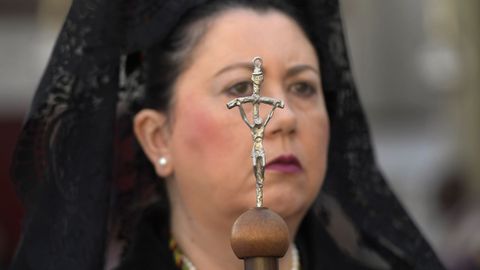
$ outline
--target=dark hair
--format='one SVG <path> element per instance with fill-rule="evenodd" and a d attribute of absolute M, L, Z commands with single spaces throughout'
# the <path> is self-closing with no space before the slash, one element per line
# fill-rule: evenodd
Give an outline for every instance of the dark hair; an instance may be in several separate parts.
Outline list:
<path fill-rule="evenodd" d="M 189 65 L 193 51 L 202 38 L 208 30 L 208 23 L 217 16 L 223 12 L 237 8 L 251 9 L 257 12 L 279 11 L 292 18 L 307 32 L 306 28 L 293 6 L 282 0 L 214 0 L 191 9 L 183 16 L 163 41 L 146 50 L 141 58 L 133 57 L 135 63 L 143 62 L 143 69 L 145 86 L 143 95 L 135 103 L 132 116 L 144 108 L 154 109 L 168 114 L 173 94 L 173 88 L 176 80 L 183 70 Z M 133 194 L 129 194 L 131 198 L 123 203 L 128 205 L 128 201 L 134 201 L 134 208 L 140 208 L 146 204 L 141 202 L 146 196 L 151 195 L 152 186 L 156 186 L 156 201 L 165 207 L 169 207 L 165 186 L 158 178 L 152 165 L 136 142 L 135 166 L 135 180 Z M 127 60 L 126 70 L 129 66 Z M 131 221 L 132 217 L 126 217 Z"/>

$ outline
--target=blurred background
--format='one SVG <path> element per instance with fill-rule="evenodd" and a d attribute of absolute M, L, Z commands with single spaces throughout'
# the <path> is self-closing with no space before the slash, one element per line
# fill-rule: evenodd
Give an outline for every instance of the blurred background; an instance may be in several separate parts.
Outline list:
<path fill-rule="evenodd" d="M 448 269 L 480 269 L 480 24 L 480 1 L 474 0 L 361 0 L 341 0 L 354 77 L 370 123 L 377 159 L 390 184 Z M 7 267 L 19 237 L 22 209 L 9 179 L 10 158 L 21 124 L 47 61 L 69 5 L 69 0 L 0 0 L 0 270 Z"/>

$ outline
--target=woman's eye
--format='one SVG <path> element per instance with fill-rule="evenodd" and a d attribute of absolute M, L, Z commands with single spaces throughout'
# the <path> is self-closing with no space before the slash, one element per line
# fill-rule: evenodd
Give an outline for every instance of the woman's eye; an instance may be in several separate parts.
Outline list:
<path fill-rule="evenodd" d="M 227 94 L 231 95 L 232 96 L 245 96 L 250 95 L 253 91 L 252 86 L 252 82 L 248 81 L 243 81 L 245 82 L 241 82 L 237 83 L 230 87 L 226 90 Z"/>
<path fill-rule="evenodd" d="M 296 83 L 292 84 L 289 88 L 289 91 L 296 95 L 303 97 L 309 97 L 314 95 L 318 92 L 317 91 L 316 87 L 309 83 L 305 82 L 298 82 L 300 83 Z"/>

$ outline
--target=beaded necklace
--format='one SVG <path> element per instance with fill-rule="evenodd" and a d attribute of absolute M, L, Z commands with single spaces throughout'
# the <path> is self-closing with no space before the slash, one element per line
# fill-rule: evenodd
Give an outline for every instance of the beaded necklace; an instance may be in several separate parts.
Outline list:
<path fill-rule="evenodd" d="M 196 270 L 196 268 L 190 260 L 183 254 L 178 245 L 176 241 L 172 238 L 171 238 L 169 242 L 169 247 L 172 252 L 173 256 L 173 258 L 178 269 L 183 270 Z M 292 265 L 291 270 L 301 270 L 300 265 L 298 251 L 295 244 L 293 244 L 292 249 Z"/>

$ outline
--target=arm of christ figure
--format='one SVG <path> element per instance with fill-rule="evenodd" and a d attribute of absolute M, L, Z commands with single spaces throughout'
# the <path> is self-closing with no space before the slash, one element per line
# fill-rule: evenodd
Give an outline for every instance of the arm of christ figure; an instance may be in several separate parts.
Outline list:
<path fill-rule="evenodd" d="M 265 121 L 263 125 L 265 127 L 271 119 L 273 115 L 274 111 L 277 107 L 284 108 L 284 102 L 280 100 L 270 98 L 266 97 L 261 97 L 260 100 L 261 103 L 264 103 L 272 106 L 272 108 Z"/>
<path fill-rule="evenodd" d="M 250 124 L 247 117 L 243 107 L 241 103 L 240 105 L 238 105 L 240 113 L 244 122 L 251 128 L 253 128 L 253 124 Z"/>
<path fill-rule="evenodd" d="M 255 99 L 251 96 L 246 96 L 248 97 L 242 97 L 236 98 L 227 103 L 227 108 L 230 109 L 238 105 L 240 113 L 244 122 L 251 128 L 253 128 L 253 124 L 250 124 L 247 117 L 243 107 L 242 104 L 252 102 L 254 102 Z"/>
<path fill-rule="evenodd" d="M 263 124 L 263 127 L 267 127 L 266 126 L 269 122 L 271 119 L 273 115 L 275 110 L 278 107 L 275 105 L 273 105 L 266 119 Z"/>

